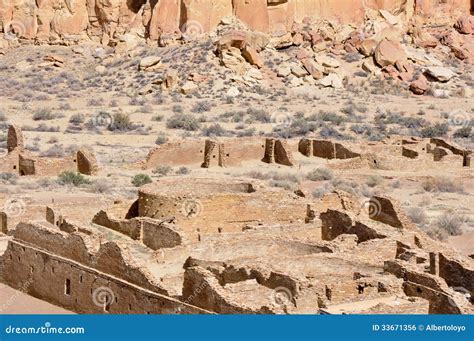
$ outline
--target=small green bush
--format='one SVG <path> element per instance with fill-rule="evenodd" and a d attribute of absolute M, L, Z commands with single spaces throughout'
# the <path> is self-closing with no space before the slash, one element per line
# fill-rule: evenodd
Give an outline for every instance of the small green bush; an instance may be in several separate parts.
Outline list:
<path fill-rule="evenodd" d="M 66 171 L 61 173 L 58 177 L 58 183 L 62 185 L 71 184 L 75 186 L 85 185 L 87 184 L 91 184 L 91 181 L 89 180 L 81 174 L 76 172 L 68 171 Z"/>
<path fill-rule="evenodd" d="M 131 183 L 136 187 L 140 187 L 146 184 L 151 183 L 153 182 L 151 178 L 146 174 L 136 174 L 132 179 Z"/>
<path fill-rule="evenodd" d="M 33 115 L 33 120 L 37 121 L 42 120 L 51 120 L 55 118 L 56 116 L 48 109 L 38 109 Z"/>
<path fill-rule="evenodd" d="M 165 144 L 169 140 L 166 134 L 162 132 L 161 131 L 158 135 L 156 141 L 155 139 L 155 144 L 160 145 Z"/>
<path fill-rule="evenodd" d="M 167 128 L 172 129 L 183 129 L 189 131 L 195 131 L 199 129 L 200 125 L 199 121 L 193 116 L 188 114 L 185 114 L 179 113 L 172 116 L 167 120 L 167 125 L 166 123 Z"/>

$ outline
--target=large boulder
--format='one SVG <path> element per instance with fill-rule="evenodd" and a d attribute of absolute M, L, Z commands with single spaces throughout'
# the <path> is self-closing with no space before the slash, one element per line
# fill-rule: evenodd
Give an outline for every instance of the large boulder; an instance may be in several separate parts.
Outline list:
<path fill-rule="evenodd" d="M 405 62 L 407 59 L 407 55 L 405 51 L 401 45 L 397 42 L 387 39 L 383 39 L 376 47 L 374 56 L 377 64 L 382 67 L 385 67 L 391 65 L 395 65 L 396 62 Z"/>
<path fill-rule="evenodd" d="M 474 16 L 472 15 L 466 15 L 461 17 L 457 20 L 457 21 L 454 27 L 461 33 L 464 34 L 474 34 Z"/>
<path fill-rule="evenodd" d="M 425 76 L 421 75 L 409 85 L 411 86 L 409 87 L 412 92 L 417 95 L 423 95 L 429 88 L 429 84 Z"/>
<path fill-rule="evenodd" d="M 440 82 L 447 82 L 456 75 L 454 72 L 447 68 L 443 67 L 428 67 L 425 72 L 430 78 Z"/>

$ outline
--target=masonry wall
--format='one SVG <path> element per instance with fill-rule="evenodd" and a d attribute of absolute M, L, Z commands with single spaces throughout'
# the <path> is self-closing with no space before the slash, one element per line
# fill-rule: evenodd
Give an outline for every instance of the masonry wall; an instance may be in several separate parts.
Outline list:
<path fill-rule="evenodd" d="M 439 256 L 439 276 L 444 279 L 449 286 L 463 288 L 469 291 L 471 295 L 471 302 L 474 302 L 474 268 L 469 269 L 467 265 L 463 265 L 461 262 L 451 259 L 449 259 L 440 253 Z"/>
<path fill-rule="evenodd" d="M 176 166 L 202 164 L 205 160 L 205 149 L 206 139 L 189 139 L 184 142 L 172 142 L 153 148 L 149 153 L 144 163 L 143 168 L 148 169 L 163 165 Z M 242 164 L 242 162 L 253 160 L 259 160 L 264 156 L 265 142 L 262 138 L 241 138 L 237 139 L 217 139 L 215 142 L 224 146 L 220 149 L 216 147 L 209 156 L 209 163 L 211 167 L 218 166 L 219 154 L 221 152 L 222 164 L 226 166 L 237 166 Z"/>
<path fill-rule="evenodd" d="M 4 274 L 5 282 L 13 288 L 20 289 L 33 296 L 72 311 L 79 313 L 99 314 L 103 313 L 122 314 L 195 314 L 207 313 L 206 311 L 166 296 L 155 293 L 109 275 L 102 273 L 78 263 L 49 253 L 45 251 L 17 241 L 10 241 L 7 250 L 4 255 Z M 102 304 L 97 295 L 104 288 L 108 288 L 112 294 L 108 296 L 112 298 L 111 302 Z"/>

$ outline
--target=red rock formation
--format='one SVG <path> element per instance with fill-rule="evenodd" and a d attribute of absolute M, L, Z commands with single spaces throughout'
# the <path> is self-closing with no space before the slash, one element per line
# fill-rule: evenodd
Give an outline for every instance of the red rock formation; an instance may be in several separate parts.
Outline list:
<path fill-rule="evenodd" d="M 434 20 L 438 16 L 440 20 L 448 21 L 452 17 L 458 18 L 462 14 L 469 14 L 471 7 L 471 0 L 449 0 L 445 1 L 431 0 L 359 0 L 351 1 L 329 0 L 161 0 L 157 1 L 135 0 L 131 1 L 119 0 L 38 0 L 34 6 L 28 6 L 21 0 L 5 0 L 0 3 L 0 25 L 4 32 L 13 32 L 18 36 L 30 39 L 54 39 L 75 36 L 79 39 L 88 36 L 105 37 L 105 43 L 123 33 L 136 29 L 146 32 L 151 40 L 158 40 L 162 34 L 173 34 L 188 30 L 192 24 L 192 32 L 204 33 L 214 29 L 223 17 L 234 15 L 252 30 L 280 34 L 287 33 L 295 22 L 302 22 L 305 18 L 314 17 L 345 23 L 361 24 L 363 20 L 365 11 L 369 9 L 377 10 L 383 9 L 397 15 L 404 12 L 407 19 L 414 13 L 427 20 Z"/>

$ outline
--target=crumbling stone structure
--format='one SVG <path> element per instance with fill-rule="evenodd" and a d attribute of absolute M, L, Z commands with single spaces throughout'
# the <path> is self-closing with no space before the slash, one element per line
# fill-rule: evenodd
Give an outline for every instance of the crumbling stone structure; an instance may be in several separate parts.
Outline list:
<path fill-rule="evenodd" d="M 7 219 L 7 214 L 4 212 L 0 212 L 0 233 L 7 234 L 8 230 Z"/>
<path fill-rule="evenodd" d="M 0 159 L 0 172 L 14 173 L 23 176 L 30 176 L 35 175 L 46 176 L 57 175 L 64 171 L 76 171 L 83 174 L 90 175 L 96 175 L 98 171 L 98 165 L 94 153 L 90 150 L 82 148 L 76 153 L 64 158 L 53 158 L 41 157 L 25 149 L 22 131 L 19 127 L 11 125 L 8 130 L 7 143 L 8 154 Z"/>
<path fill-rule="evenodd" d="M 275 163 L 284 165 L 289 166 L 293 166 L 294 162 L 292 154 L 290 150 L 286 141 L 279 140 L 271 138 L 267 138 L 265 142 L 265 147 L 264 156 L 262 161 L 266 163 Z"/>
<path fill-rule="evenodd" d="M 212 167 L 214 164 L 220 167 L 225 167 L 240 166 L 246 162 L 260 159 L 265 146 L 261 139 L 252 137 L 253 138 L 225 139 L 214 140 L 206 139 L 187 139 L 186 141 L 170 142 L 153 148 L 148 154 L 145 160 L 141 163 L 141 168 L 146 169 L 155 168 L 162 165 L 177 166 L 198 165 L 204 168 Z"/>
<path fill-rule="evenodd" d="M 406 147 L 402 147 L 402 155 L 405 157 L 412 159 L 416 159 L 418 157 L 419 153 L 417 151 L 410 149 Z"/>
<path fill-rule="evenodd" d="M 319 140 L 307 139 L 305 138 L 299 141 L 298 149 L 300 153 L 308 157 L 313 156 L 329 159 L 347 159 L 359 157 L 361 156 L 361 154 L 353 152 L 343 146 L 342 144 L 333 142 L 328 140 Z"/>
<path fill-rule="evenodd" d="M 438 138 L 431 138 L 430 143 L 427 147 L 427 152 L 433 154 L 433 161 L 440 161 L 446 156 L 451 154 L 456 155 L 462 156 L 462 167 L 470 167 L 470 162 L 472 151 L 463 149 L 451 143 L 449 143 L 442 139 Z"/>
<path fill-rule="evenodd" d="M 98 166 L 96 158 L 94 153 L 90 150 L 85 148 L 82 148 L 77 151 L 76 159 L 77 165 L 77 169 L 79 173 L 87 175 L 97 175 L 98 173 Z"/>
<path fill-rule="evenodd" d="M 31 295 L 79 313 L 265 313 L 271 314 L 412 313 L 473 313 L 473 260 L 457 254 L 427 236 L 409 222 L 396 202 L 384 197 L 374 196 L 367 201 L 342 191 L 328 194 L 317 203 L 279 188 L 267 188 L 261 183 L 230 178 L 226 180 L 179 177 L 140 187 L 138 200 L 133 202 L 130 217 L 117 219 L 109 212 L 98 212 L 91 224 L 68 221 L 54 206 L 47 207 L 45 222 L 21 223 L 13 230 L 7 248 L 1 257 L 5 283 L 15 288 L 24 288 Z M 127 205 L 119 205 L 123 212 L 112 209 L 120 218 L 127 215 Z M 104 292 L 102 301 L 97 299 L 98 292 Z M 364 203 L 374 206 L 368 212 Z"/>
<path fill-rule="evenodd" d="M 225 167 L 225 156 L 224 145 L 223 143 L 219 143 L 215 141 L 209 140 L 205 140 L 204 156 L 204 160 L 201 166 L 203 168 L 209 168 L 213 160 L 217 159 L 217 165 L 220 167 Z"/>
<path fill-rule="evenodd" d="M 166 314 L 207 313 L 204 310 L 182 302 L 167 295 L 166 290 L 161 287 L 158 280 L 134 262 L 127 253 L 127 248 L 123 245 L 113 242 L 101 243 L 97 235 L 88 236 L 78 232 L 68 233 L 33 224 L 18 224 L 13 239 L 9 243 L 4 256 L 4 275 L 6 283 L 15 289 L 23 288 L 29 294 L 70 310 L 80 313 L 117 313 Z"/>
<path fill-rule="evenodd" d="M 17 149 L 17 148 L 22 151 L 24 147 L 23 136 L 21 129 L 17 126 L 13 125 L 11 125 L 8 130 L 7 137 L 7 149 L 9 153 Z"/>

